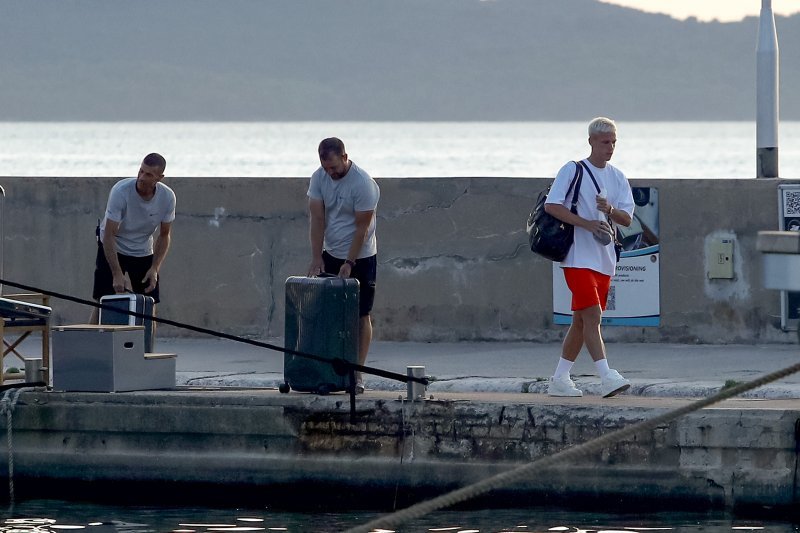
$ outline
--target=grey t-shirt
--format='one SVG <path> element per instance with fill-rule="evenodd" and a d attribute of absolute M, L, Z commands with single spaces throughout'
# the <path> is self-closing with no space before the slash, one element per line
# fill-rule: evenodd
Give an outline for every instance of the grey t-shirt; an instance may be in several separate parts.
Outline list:
<path fill-rule="evenodd" d="M 153 235 L 160 224 L 172 222 L 175 218 L 176 197 L 172 189 L 160 182 L 156 184 L 156 191 L 153 198 L 146 201 L 136 192 L 136 184 L 137 178 L 126 178 L 116 183 L 111 189 L 104 218 L 101 224 L 100 240 L 105 236 L 106 221 L 110 220 L 120 223 L 116 238 L 117 251 L 124 255 L 138 257 L 147 256 L 153 254 Z"/>
<path fill-rule="evenodd" d="M 340 259 L 346 259 L 356 229 L 355 212 L 375 211 L 381 194 L 376 182 L 361 168 L 351 162 L 351 168 L 345 176 L 338 180 L 333 180 L 321 166 L 312 176 L 307 194 L 309 198 L 323 201 L 325 213 L 324 249 L 333 256 Z M 365 242 L 357 258 L 369 257 L 378 253 L 375 234 L 376 219 L 373 215 Z"/>

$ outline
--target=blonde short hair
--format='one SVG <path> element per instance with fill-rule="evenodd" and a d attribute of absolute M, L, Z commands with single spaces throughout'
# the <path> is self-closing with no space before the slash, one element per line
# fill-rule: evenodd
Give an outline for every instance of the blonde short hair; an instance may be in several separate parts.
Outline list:
<path fill-rule="evenodd" d="M 606 117 L 597 117 L 590 122 L 588 126 L 588 132 L 589 136 L 601 133 L 616 133 L 616 126 L 615 122 L 611 119 Z"/>

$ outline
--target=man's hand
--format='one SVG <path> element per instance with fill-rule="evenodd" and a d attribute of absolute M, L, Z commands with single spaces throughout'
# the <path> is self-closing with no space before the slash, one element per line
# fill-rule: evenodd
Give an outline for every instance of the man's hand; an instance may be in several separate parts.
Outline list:
<path fill-rule="evenodd" d="M 338 275 L 339 279 L 340 278 L 346 279 L 350 277 L 352 270 L 352 269 L 351 265 L 346 262 L 341 265 Z"/>
<path fill-rule="evenodd" d="M 604 221 L 600 221 L 600 231 L 606 232 L 607 233 L 612 236 L 614 235 L 614 232 L 612 228 L 608 222 Z"/>
<path fill-rule="evenodd" d="M 113 275 L 113 279 L 112 283 L 115 293 L 119 294 L 128 292 L 132 292 L 132 286 L 129 279 L 126 274 L 121 273 Z"/>
<path fill-rule="evenodd" d="M 612 207 L 611 205 L 605 197 L 597 194 L 596 199 L 596 203 L 598 210 L 605 214 L 609 217 L 611 215 Z"/>
<path fill-rule="evenodd" d="M 610 225 L 606 221 L 596 220 L 590 220 L 584 228 L 593 233 L 597 237 L 602 239 L 605 234 L 605 240 L 607 240 L 609 236 L 613 239 L 614 233 Z"/>
<path fill-rule="evenodd" d="M 324 263 L 321 257 L 313 259 L 310 264 L 308 269 L 307 276 L 310 277 L 315 277 L 319 275 L 323 272 Z"/>
<path fill-rule="evenodd" d="M 145 276 L 142 280 L 142 283 L 148 283 L 144 290 L 145 293 L 149 293 L 154 290 L 158 281 L 158 272 L 151 268 L 147 272 Z"/>

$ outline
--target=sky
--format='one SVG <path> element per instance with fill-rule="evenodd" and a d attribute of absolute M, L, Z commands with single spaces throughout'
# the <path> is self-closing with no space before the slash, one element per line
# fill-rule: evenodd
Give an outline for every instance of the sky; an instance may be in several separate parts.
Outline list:
<path fill-rule="evenodd" d="M 630 7 L 644 11 L 666 14 L 678 19 L 682 20 L 692 16 L 702 21 L 718 20 L 722 22 L 738 21 L 747 16 L 759 16 L 762 0 L 600 0 L 605 2 Z M 787 16 L 800 12 L 800 0 L 772 0 L 772 7 L 775 14 Z"/>

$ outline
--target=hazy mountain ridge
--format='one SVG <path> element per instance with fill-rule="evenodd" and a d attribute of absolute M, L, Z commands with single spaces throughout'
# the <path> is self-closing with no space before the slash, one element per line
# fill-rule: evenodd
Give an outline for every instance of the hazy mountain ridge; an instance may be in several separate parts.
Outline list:
<path fill-rule="evenodd" d="M 181 0 L 125 0 L 0 0 L 0 120 L 582 120 L 601 113 L 628 120 L 749 120 L 755 116 L 755 50 L 758 19 L 726 24 L 681 21 L 588 0 Z M 781 117 L 800 120 L 800 28 L 800 15 L 777 18 L 781 55 Z"/>

